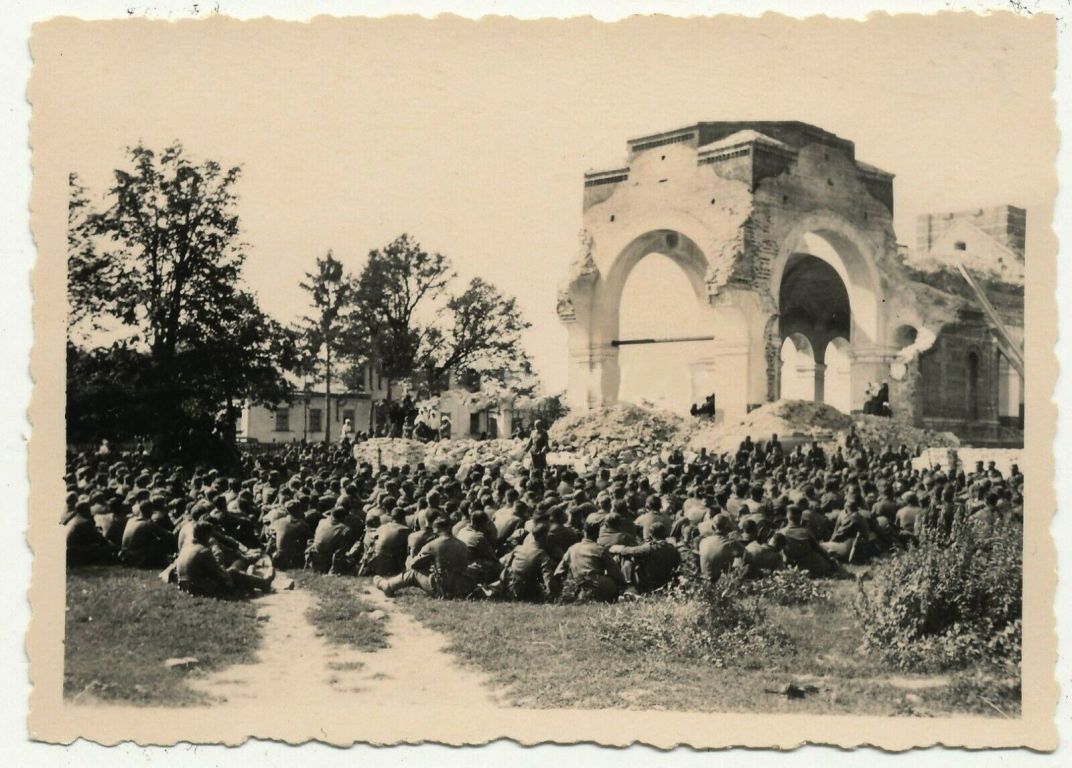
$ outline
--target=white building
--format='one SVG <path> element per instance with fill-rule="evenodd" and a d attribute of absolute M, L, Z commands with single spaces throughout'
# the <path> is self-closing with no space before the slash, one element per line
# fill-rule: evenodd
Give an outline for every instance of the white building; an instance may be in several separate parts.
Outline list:
<path fill-rule="evenodd" d="M 323 441 L 330 426 L 330 440 L 340 439 L 344 420 L 349 419 L 355 433 L 369 432 L 375 427 L 373 410 L 374 404 L 387 399 L 387 380 L 370 366 L 365 366 L 361 390 L 348 390 L 337 382 L 333 382 L 329 402 L 323 384 L 296 386 L 291 401 L 273 406 L 246 406 L 239 418 L 237 432 L 239 439 L 252 442 L 273 443 L 305 440 L 310 442 Z M 401 398 L 400 385 L 394 384 L 391 388 L 393 398 Z"/>
<path fill-rule="evenodd" d="M 244 408 L 239 420 L 237 432 L 239 438 L 246 441 L 267 443 L 286 442 L 305 440 L 312 442 L 323 441 L 330 424 L 330 438 L 336 441 L 341 435 L 344 421 L 348 418 L 355 432 L 368 431 L 370 426 L 372 395 L 367 392 L 332 392 L 329 401 L 322 388 L 317 391 L 296 392 L 292 402 L 279 404 L 275 406 L 249 406 Z"/>

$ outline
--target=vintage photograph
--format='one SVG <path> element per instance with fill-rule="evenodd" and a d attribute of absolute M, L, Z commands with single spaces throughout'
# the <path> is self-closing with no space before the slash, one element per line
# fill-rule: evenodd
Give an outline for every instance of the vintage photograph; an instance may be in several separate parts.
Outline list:
<path fill-rule="evenodd" d="M 238 741 L 251 737 L 354 743 L 522 741 L 775 746 L 801 743 L 1052 747 L 1055 701 L 1051 518 L 1055 303 L 1055 19 L 1045 16 L 942 14 L 849 20 L 733 17 L 544 20 L 370 19 L 41 22 L 31 40 L 36 313 L 31 545 L 35 554 L 32 735 L 45 740 Z"/>

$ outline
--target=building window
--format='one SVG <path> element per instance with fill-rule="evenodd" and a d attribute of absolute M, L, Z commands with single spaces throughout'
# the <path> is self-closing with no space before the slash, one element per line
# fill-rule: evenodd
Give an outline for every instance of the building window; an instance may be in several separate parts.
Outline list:
<path fill-rule="evenodd" d="M 343 421 L 349 420 L 352 426 L 354 425 L 355 421 L 355 409 L 344 409 L 342 413 Z"/>
<path fill-rule="evenodd" d="M 322 410 L 318 408 L 309 410 L 309 426 L 308 431 L 312 433 L 323 432 L 322 419 Z"/>
<path fill-rule="evenodd" d="M 289 419 L 290 412 L 289 408 L 277 408 L 274 413 L 275 419 L 275 432 L 290 432 Z"/>
<path fill-rule="evenodd" d="M 955 241 L 954 246 L 955 250 L 962 251 L 966 251 L 966 241 Z"/>

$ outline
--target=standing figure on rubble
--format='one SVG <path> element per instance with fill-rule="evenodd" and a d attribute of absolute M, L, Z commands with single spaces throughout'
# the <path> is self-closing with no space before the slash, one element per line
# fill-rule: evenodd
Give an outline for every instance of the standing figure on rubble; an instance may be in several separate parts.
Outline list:
<path fill-rule="evenodd" d="M 547 432 L 545 423 L 541 420 L 537 419 L 534 424 L 533 432 L 529 439 L 528 447 L 528 451 L 530 455 L 533 470 L 542 470 L 546 468 L 547 464 L 547 455 L 549 451 L 549 438 Z"/>

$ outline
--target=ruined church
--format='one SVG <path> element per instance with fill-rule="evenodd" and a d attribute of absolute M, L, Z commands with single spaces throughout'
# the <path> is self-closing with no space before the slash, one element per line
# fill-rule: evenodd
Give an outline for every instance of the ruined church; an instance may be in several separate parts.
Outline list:
<path fill-rule="evenodd" d="M 568 401 L 578 411 L 616 403 L 620 388 L 619 351 L 624 344 L 645 342 L 619 337 L 619 313 L 623 289 L 632 269 L 649 254 L 662 253 L 684 271 L 694 292 L 703 330 L 688 368 L 695 401 L 714 393 L 717 419 L 735 419 L 761 404 L 788 396 L 826 402 L 846 412 L 863 410 L 877 388 L 886 388 L 891 416 L 927 428 L 952 431 L 973 444 L 1014 444 L 1023 440 L 1023 300 L 1025 213 L 1013 206 L 921 216 L 914 249 L 899 247 L 893 230 L 893 174 L 857 160 L 854 143 L 812 125 L 796 122 L 704 122 L 629 140 L 623 166 L 585 174 L 581 247 L 558 299 L 557 313 L 569 331 Z"/>

